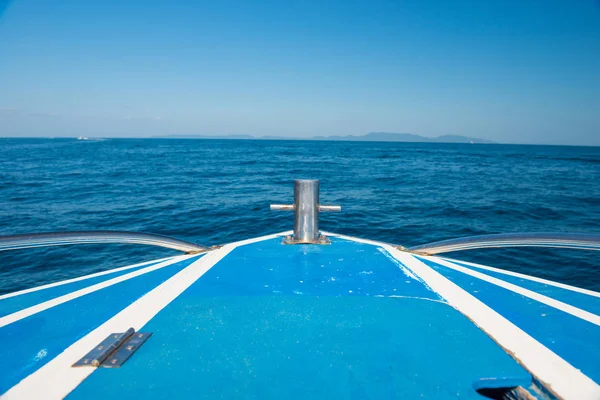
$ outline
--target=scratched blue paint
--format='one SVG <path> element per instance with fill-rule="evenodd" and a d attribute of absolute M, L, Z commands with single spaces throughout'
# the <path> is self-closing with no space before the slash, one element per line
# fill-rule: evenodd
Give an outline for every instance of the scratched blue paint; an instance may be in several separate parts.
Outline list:
<path fill-rule="evenodd" d="M 377 246 L 333 238 L 330 246 L 299 245 L 283 246 L 280 237 L 236 248 L 228 256 L 207 272 L 191 290 L 206 296 L 293 295 L 348 296 L 405 296 L 441 300 L 440 296 L 419 281 L 406 275 L 397 263 Z M 189 290 L 181 295 L 186 296 Z"/>
<path fill-rule="evenodd" d="M 197 256 L 136 277 L 75 299 L 0 328 L 0 389 L 0 394 L 45 364 L 77 340 L 84 336 L 143 295 L 190 264 L 201 256 Z"/>
<path fill-rule="evenodd" d="M 577 292 L 542 283 L 508 275 L 474 267 L 465 264 L 458 261 L 452 260 L 452 262 L 465 267 L 508 282 L 547 296 L 590 312 L 600 315 L 600 297 L 591 296 L 587 294 Z"/>
<path fill-rule="evenodd" d="M 119 271 L 97 277 L 49 288 L 8 298 L 0 300 L 0 317 L 10 314 L 35 305 L 75 291 L 134 271 L 138 269 L 150 266 L 157 262 L 149 262 L 139 266 L 123 271 Z"/>
<path fill-rule="evenodd" d="M 93 397 L 161 399 L 166 398 L 189 399 L 234 398 L 261 399 L 305 399 L 372 398 L 441 399 L 445 398 L 482 399 L 473 386 L 484 378 L 503 378 L 526 385 L 532 381 L 530 375 L 466 318 L 445 303 L 412 298 L 380 298 L 361 296 L 274 296 L 205 296 L 193 287 L 189 296 L 176 299 L 142 329 L 154 334 L 119 371 L 104 369 L 97 370 L 72 392 L 68 399 L 88 399 Z"/>
<path fill-rule="evenodd" d="M 323 399 L 346 398 L 452 398 L 481 399 L 474 387 L 486 379 L 490 382 L 500 379 L 529 385 L 531 376 L 479 329 L 420 282 L 405 275 L 402 270 L 375 246 L 334 239 L 332 246 L 282 246 L 279 238 L 236 248 L 166 307 L 142 329 L 154 334 L 119 371 L 98 369 L 70 394 L 71 400 L 107 396 L 118 399 L 137 398 L 250 398 Z"/>
<path fill-rule="evenodd" d="M 486 304 L 551 350 L 595 381 L 600 383 L 600 346 L 600 327 L 596 325 L 554 308 L 493 284 L 443 266 L 421 257 L 416 257 L 426 264 L 436 270 Z"/>

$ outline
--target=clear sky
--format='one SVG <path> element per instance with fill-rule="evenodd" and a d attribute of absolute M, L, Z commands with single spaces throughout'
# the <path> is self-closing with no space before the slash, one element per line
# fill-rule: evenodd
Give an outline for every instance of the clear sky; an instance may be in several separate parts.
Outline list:
<path fill-rule="evenodd" d="M 239 134 L 297 136 L 363 134 L 371 131 L 406 132 L 430 136 L 457 134 L 503 142 L 600 145 L 600 4 L 598 0 L 476 1 L 415 0 L 367 1 L 303 1 L 68 0 L 0 0 L 0 136 L 153 136 L 167 134 Z"/>

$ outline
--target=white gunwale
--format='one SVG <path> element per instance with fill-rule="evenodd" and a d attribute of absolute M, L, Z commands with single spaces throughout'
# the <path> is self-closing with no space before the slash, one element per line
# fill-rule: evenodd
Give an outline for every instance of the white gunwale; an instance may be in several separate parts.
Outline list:
<path fill-rule="evenodd" d="M 172 258 L 166 261 L 133 271 L 81 289 L 71 292 L 15 312 L 2 317 L 0 317 L 0 328 L 46 310 L 75 299 L 94 292 L 119 283 L 171 265 L 193 257 L 197 257 L 197 255 L 184 255 Z"/>
<path fill-rule="evenodd" d="M 157 263 L 169 260 L 178 256 L 171 256 L 155 260 L 151 260 L 131 265 L 111 269 L 87 275 L 70 279 L 55 282 L 14 292 L 8 293 L 0 296 L 0 300 L 34 292 L 63 285 L 107 275 L 118 272 L 139 267 L 151 263 Z"/>
<path fill-rule="evenodd" d="M 449 261 L 430 256 L 423 256 L 422 258 L 427 259 L 443 266 L 471 276 L 527 297 L 554 308 L 579 318 L 596 325 L 600 325 L 600 316 L 542 294 L 502 280 L 467 268 L 453 263 Z"/>
<path fill-rule="evenodd" d="M 553 281 L 524 274 L 502 269 L 475 263 L 443 257 L 436 257 L 439 259 L 455 263 L 465 264 L 475 268 L 482 269 L 502 274 L 516 277 L 560 288 L 596 297 L 600 297 L 600 292 L 595 291 Z"/>

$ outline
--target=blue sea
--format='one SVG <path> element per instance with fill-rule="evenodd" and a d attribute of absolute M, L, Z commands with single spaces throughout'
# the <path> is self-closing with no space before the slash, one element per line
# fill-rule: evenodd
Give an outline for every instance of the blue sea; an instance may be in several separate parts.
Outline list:
<path fill-rule="evenodd" d="M 305 141 L 122 139 L 98 140 L 55 139 L 0 139 L 0 234 L 103 229 L 139 231 L 167 235 L 211 246 L 293 228 L 292 213 L 269 211 L 269 203 L 292 203 L 294 178 L 321 179 L 321 203 L 342 205 L 343 213 L 322 214 L 321 229 L 409 246 L 445 239 L 480 234 L 546 231 L 600 233 L 600 147 L 583 147 L 410 143 Z M 173 254 L 170 250 L 127 245 L 92 245 L 0 252 L 0 294 Z M 600 252 L 547 249 L 496 249 L 456 253 L 452 256 L 600 291 Z"/>

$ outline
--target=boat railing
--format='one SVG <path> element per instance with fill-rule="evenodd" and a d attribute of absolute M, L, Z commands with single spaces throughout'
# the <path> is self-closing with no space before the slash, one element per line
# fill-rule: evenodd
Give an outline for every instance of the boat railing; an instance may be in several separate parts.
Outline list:
<path fill-rule="evenodd" d="M 590 250 L 600 250 L 600 235 L 592 234 L 566 233 L 509 233 L 507 234 L 496 234 L 472 236 L 461 238 L 434 242 L 413 247 L 406 249 L 412 252 L 431 255 L 452 252 L 489 248 L 530 247 L 563 248 L 567 249 Z"/>
<path fill-rule="evenodd" d="M 193 243 L 161 235 L 122 231 L 72 231 L 70 232 L 38 233 L 7 236 L 0 236 L 0 251 L 34 248 L 39 247 L 59 246 L 81 244 L 134 244 L 156 246 L 181 251 L 189 254 L 209 251 L 210 248 Z"/>

